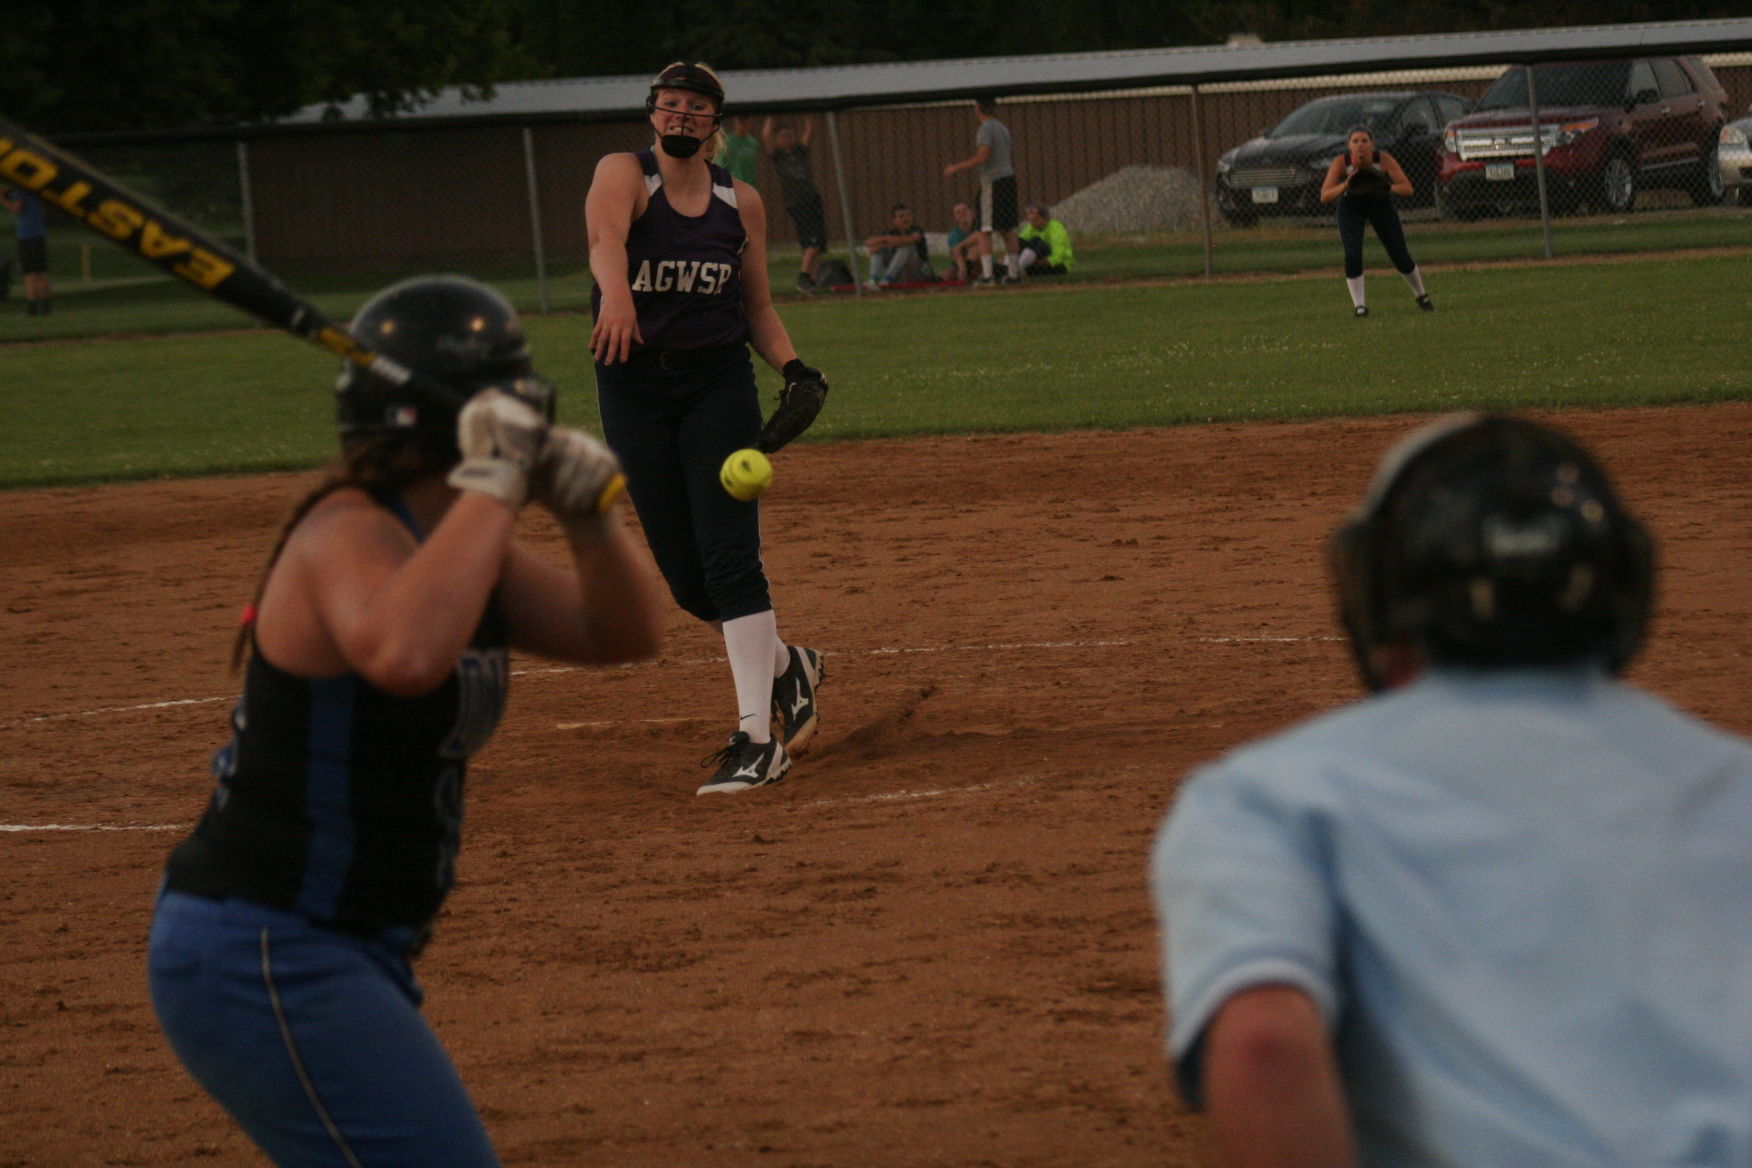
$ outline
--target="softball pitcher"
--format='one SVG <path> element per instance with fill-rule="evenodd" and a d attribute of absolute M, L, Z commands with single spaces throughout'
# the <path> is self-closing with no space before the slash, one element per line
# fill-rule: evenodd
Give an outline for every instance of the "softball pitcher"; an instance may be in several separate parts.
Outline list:
<path fill-rule="evenodd" d="M 738 793 L 782 778 L 817 728 L 816 689 L 823 677 L 822 654 L 781 641 L 761 557 L 758 502 L 730 498 L 718 480 L 721 465 L 738 448 L 777 450 L 811 424 L 828 388 L 819 372 L 801 363 L 771 300 L 767 271 L 765 208 L 757 191 L 706 160 L 715 152 L 725 90 L 709 68 L 676 62 L 654 79 L 646 102 L 655 144 L 638 152 L 609 154 L 598 163 L 586 201 L 594 322 L 591 340 L 604 436 L 627 470 L 628 489 L 658 565 L 680 607 L 722 632 L 740 714 L 727 746 L 707 758 L 716 770 L 697 793 Z M 749 346 L 786 379 L 778 408 L 763 428 Z"/>
<path fill-rule="evenodd" d="M 169 859 L 149 939 L 150 993 L 163 1030 L 183 1065 L 281 1168 L 487 1168 L 498 1163 L 478 1114 L 418 1007 L 422 996 L 410 966 L 452 884 L 467 760 L 494 732 L 506 695 L 508 646 L 564 661 L 605 664 L 650 657 L 660 645 L 663 606 L 655 572 L 624 524 L 599 506 L 615 490 L 619 467 L 605 446 L 580 431 L 551 428 L 552 389 L 534 375 L 517 314 L 494 290 L 458 277 L 404 281 L 369 300 L 352 323 L 356 336 L 428 381 L 417 393 L 350 364 L 336 389 L 343 460 L 293 511 L 267 564 L 239 641 L 249 660 L 229 742 L 213 759 L 217 784 L 203 816 Z M 518 510 L 533 495 L 565 529 L 573 563 L 562 569 L 511 536 Z"/>

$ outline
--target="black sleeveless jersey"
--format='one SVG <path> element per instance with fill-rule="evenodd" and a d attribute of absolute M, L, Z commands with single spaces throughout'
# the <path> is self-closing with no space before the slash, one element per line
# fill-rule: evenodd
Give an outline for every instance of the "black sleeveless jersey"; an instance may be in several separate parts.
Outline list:
<path fill-rule="evenodd" d="M 717 164 L 707 163 L 713 189 L 704 212 L 696 217 L 683 216 L 670 207 L 653 150 L 636 151 L 649 195 L 645 212 L 630 225 L 627 241 L 628 276 L 644 350 L 693 350 L 730 344 L 747 338 L 748 323 L 742 295 L 740 267 L 746 241 L 732 176 Z M 592 318 L 600 311 L 600 289 L 592 287 Z"/>
<path fill-rule="evenodd" d="M 375 689 L 355 674 L 312 680 L 291 676 L 254 651 L 247 666 L 244 689 L 232 715 L 233 739 L 213 757 L 216 788 L 195 830 L 170 856 L 165 881 L 169 889 L 212 898 L 239 897 L 289 911 L 349 933 L 414 941 L 426 930 L 452 885 L 461 824 L 466 760 L 489 740 L 503 710 L 508 674 L 507 632 L 494 597 L 452 676 L 434 692 L 415 698 L 399 698 Z M 412 525 L 398 499 L 387 504 Z"/>

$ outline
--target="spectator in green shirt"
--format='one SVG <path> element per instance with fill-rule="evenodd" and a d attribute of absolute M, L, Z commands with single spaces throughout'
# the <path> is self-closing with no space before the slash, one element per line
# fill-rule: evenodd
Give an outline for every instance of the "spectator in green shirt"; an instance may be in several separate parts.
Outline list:
<path fill-rule="evenodd" d="M 753 131 L 752 118 L 744 116 L 731 118 L 732 128 L 723 133 L 723 141 L 714 161 L 729 171 L 733 177 L 749 184 L 757 186 L 757 161 L 761 143 Z"/>
<path fill-rule="evenodd" d="M 1029 276 L 1061 275 L 1066 273 L 1074 263 L 1074 254 L 1068 230 L 1061 221 L 1051 218 L 1048 207 L 1041 204 L 1031 204 L 1026 209 L 1026 223 L 1018 233 L 1021 249 L 1021 269 Z"/>

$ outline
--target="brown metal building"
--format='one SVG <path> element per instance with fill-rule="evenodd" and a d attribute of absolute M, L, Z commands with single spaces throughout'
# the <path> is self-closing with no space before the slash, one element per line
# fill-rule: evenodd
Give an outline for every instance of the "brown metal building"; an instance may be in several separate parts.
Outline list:
<path fill-rule="evenodd" d="M 837 247 L 880 228 L 895 201 L 918 207 L 925 226 L 940 229 L 949 204 L 974 190 L 970 176 L 942 177 L 943 166 L 973 150 L 972 96 L 998 94 L 1001 117 L 1013 132 L 1021 196 L 1052 203 L 1129 164 L 1186 168 L 1207 184 L 1216 156 L 1314 96 L 1362 89 L 1431 88 L 1475 96 L 1510 63 L 1646 53 L 1706 53 L 1739 112 L 1752 102 L 1752 18 L 1420 37 L 723 73 L 731 112 L 815 121 L 813 163 Z M 353 109 L 313 111 L 278 126 L 249 130 L 245 145 L 249 242 L 262 262 L 282 270 L 388 268 L 403 264 L 497 264 L 531 258 L 567 270 L 585 264 L 583 200 L 596 162 L 603 154 L 649 144 L 642 108 L 648 77 L 627 77 L 503 84 L 491 101 L 468 103 L 448 92 L 416 115 L 370 122 Z M 778 247 L 793 239 L 790 224 L 771 196 L 770 235 Z M 763 161 L 761 187 L 777 192 Z"/>

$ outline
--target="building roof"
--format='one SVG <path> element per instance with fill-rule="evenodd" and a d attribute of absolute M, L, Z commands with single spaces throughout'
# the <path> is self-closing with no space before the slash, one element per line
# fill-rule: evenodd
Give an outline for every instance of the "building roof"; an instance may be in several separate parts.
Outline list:
<path fill-rule="evenodd" d="M 957 99 L 988 93 L 1005 97 L 1314 76 L 1394 69 L 1427 69 L 1645 53 L 1702 54 L 1752 49 L 1752 17 L 1565 28 L 925 61 L 771 70 L 729 70 L 721 72 L 732 111 L 755 113 L 803 109 L 822 110 Z M 276 125 L 286 128 L 465 121 L 614 120 L 640 117 L 652 73 L 638 75 L 500 83 L 489 100 L 466 100 L 458 88 L 447 89 L 416 112 L 387 119 L 368 119 L 364 99 L 356 98 L 333 109 L 314 105 Z"/>

